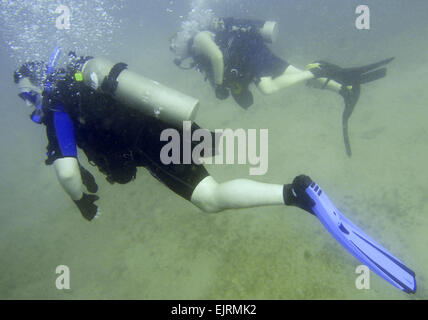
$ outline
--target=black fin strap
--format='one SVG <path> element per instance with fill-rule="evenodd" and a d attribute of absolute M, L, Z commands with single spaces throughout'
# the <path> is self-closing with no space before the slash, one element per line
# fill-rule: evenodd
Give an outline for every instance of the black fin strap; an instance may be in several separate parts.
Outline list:
<path fill-rule="evenodd" d="M 108 75 L 108 76 L 105 77 L 101 86 L 102 91 L 114 95 L 118 85 L 118 83 L 117 79 L 121 72 L 126 69 L 128 65 L 124 63 L 118 63 L 113 66 Z"/>

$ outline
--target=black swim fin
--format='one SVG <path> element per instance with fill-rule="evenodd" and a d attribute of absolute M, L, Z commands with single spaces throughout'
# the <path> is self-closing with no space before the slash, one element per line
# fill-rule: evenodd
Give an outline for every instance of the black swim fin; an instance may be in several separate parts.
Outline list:
<path fill-rule="evenodd" d="M 342 116 L 342 127 L 345 147 L 347 155 L 351 158 L 352 153 L 350 145 L 348 129 L 348 121 L 355 107 L 361 92 L 361 88 L 360 84 L 356 84 L 349 88 L 342 86 L 340 93 L 344 99 L 345 107 Z"/>
<path fill-rule="evenodd" d="M 342 88 L 340 93 L 344 99 L 345 107 L 342 116 L 342 124 L 343 134 L 346 152 L 349 157 L 351 157 L 352 153 L 350 145 L 348 129 L 348 121 L 355 107 L 361 92 L 361 85 L 370 82 L 380 79 L 386 76 L 386 68 L 378 68 L 387 64 L 395 58 L 390 58 L 364 66 L 353 68 L 343 68 L 340 73 L 342 78 L 338 82 L 342 84 Z M 351 89 L 347 87 L 351 85 Z"/>
<path fill-rule="evenodd" d="M 377 69 L 391 62 L 394 58 L 393 57 L 375 63 L 359 67 L 347 68 L 341 68 L 335 72 L 335 74 L 330 78 L 346 86 L 351 85 L 357 84 L 362 84 L 374 81 L 382 78 L 386 76 L 386 68 Z"/>
<path fill-rule="evenodd" d="M 367 73 L 361 74 L 359 78 L 359 82 L 360 84 L 364 84 L 370 82 L 380 79 L 386 76 L 386 68 L 382 68 Z"/>
<path fill-rule="evenodd" d="M 382 78 L 386 76 L 386 68 L 380 68 L 392 61 L 395 57 L 391 57 L 368 65 L 358 67 L 346 68 L 342 68 L 336 65 L 327 62 L 321 61 L 308 65 L 310 71 L 314 74 L 315 78 L 327 78 L 327 79 L 322 87 L 323 90 L 331 79 L 343 85 L 339 93 L 344 98 L 345 106 L 342 116 L 342 124 L 344 140 L 347 155 L 350 157 L 352 155 L 349 138 L 348 129 L 348 121 L 353 111 L 361 93 L 361 84 L 368 83 Z"/>
<path fill-rule="evenodd" d="M 324 61 L 319 61 L 308 65 L 308 69 L 314 74 L 315 78 L 327 78 L 327 81 L 324 86 L 328 83 L 329 80 L 333 80 L 343 85 L 347 86 L 357 84 L 357 83 L 362 84 L 377 80 L 386 76 L 386 68 L 378 69 L 390 62 L 394 59 L 393 57 L 375 63 L 359 67 L 346 68 L 342 68 L 334 64 L 329 63 Z"/>

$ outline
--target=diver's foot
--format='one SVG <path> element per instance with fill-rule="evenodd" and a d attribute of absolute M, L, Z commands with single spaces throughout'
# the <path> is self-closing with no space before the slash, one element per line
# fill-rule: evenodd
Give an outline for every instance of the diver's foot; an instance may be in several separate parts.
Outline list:
<path fill-rule="evenodd" d="M 313 74 L 315 78 L 324 78 L 331 79 L 335 80 L 335 79 L 342 70 L 343 69 L 338 66 L 324 61 L 317 61 L 315 62 L 307 65 L 306 68 L 308 70 Z"/>
<path fill-rule="evenodd" d="M 218 99 L 223 100 L 224 100 L 228 98 L 230 93 L 229 94 L 229 89 L 223 85 L 216 85 L 215 90 L 215 94 Z"/>
<path fill-rule="evenodd" d="M 309 197 L 305 190 L 310 186 L 313 182 L 311 178 L 305 175 L 300 175 L 295 177 L 292 184 L 288 184 L 284 185 L 283 192 L 283 197 L 285 205 L 294 206 L 304 210 L 312 214 L 315 214 L 312 208 L 315 204 L 313 200 Z"/>

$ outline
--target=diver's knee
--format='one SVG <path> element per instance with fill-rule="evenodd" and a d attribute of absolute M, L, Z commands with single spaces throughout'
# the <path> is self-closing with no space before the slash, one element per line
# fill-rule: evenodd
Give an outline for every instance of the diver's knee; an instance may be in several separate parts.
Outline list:
<path fill-rule="evenodd" d="M 269 95 L 275 92 L 276 90 L 273 81 L 270 77 L 262 77 L 260 80 L 260 81 L 257 86 L 262 93 L 266 95 Z"/>
<path fill-rule="evenodd" d="M 197 205 L 197 207 L 203 211 L 205 213 L 220 213 L 218 212 L 222 211 L 219 207 L 211 204 L 211 203 L 208 202 L 200 205 Z"/>
<path fill-rule="evenodd" d="M 216 198 L 216 192 L 218 184 L 210 175 L 201 181 L 196 187 L 193 192 L 191 198 L 192 203 L 203 211 L 207 213 L 217 213 L 221 211 L 221 209 L 218 204 Z"/>

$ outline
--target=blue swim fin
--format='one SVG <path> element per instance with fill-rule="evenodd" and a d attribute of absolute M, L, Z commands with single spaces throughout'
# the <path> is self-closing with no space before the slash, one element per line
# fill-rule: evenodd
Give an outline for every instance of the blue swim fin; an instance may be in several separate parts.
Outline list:
<path fill-rule="evenodd" d="M 337 209 L 320 187 L 307 176 L 297 176 L 292 185 L 293 193 L 300 204 L 305 203 L 304 205 L 307 209 L 309 203 L 310 212 L 316 215 L 324 226 L 334 237 L 338 241 L 354 256 L 373 271 L 396 287 L 408 293 L 415 293 L 416 287 L 415 273 L 407 267 L 398 259 L 381 246 L 356 226 Z"/>

